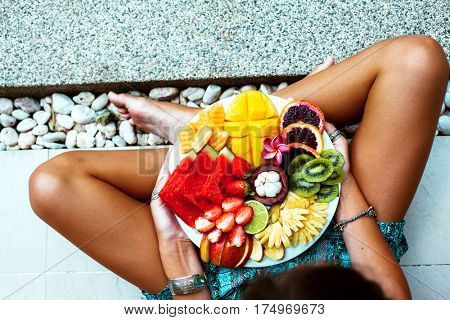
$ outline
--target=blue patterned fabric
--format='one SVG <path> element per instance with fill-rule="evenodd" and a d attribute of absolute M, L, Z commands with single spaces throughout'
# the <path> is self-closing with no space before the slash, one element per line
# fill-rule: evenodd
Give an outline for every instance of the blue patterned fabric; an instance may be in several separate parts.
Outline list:
<path fill-rule="evenodd" d="M 204 267 L 206 277 L 211 294 L 212 299 L 230 299 L 234 300 L 242 298 L 242 293 L 247 283 L 263 272 L 268 272 L 277 274 L 295 267 L 300 264 L 315 264 L 326 263 L 339 265 L 343 267 L 350 267 L 350 258 L 342 237 L 339 231 L 333 231 L 329 227 L 319 240 L 309 249 L 299 256 L 293 259 L 277 265 L 265 268 L 247 268 L 233 269 L 217 267 L 211 264 L 205 264 Z M 408 249 L 407 243 L 403 233 L 405 222 L 378 222 L 379 227 L 398 262 Z M 143 292 L 146 299 L 153 300 L 167 300 L 172 299 L 171 294 L 167 287 L 162 291 L 155 295 Z"/>

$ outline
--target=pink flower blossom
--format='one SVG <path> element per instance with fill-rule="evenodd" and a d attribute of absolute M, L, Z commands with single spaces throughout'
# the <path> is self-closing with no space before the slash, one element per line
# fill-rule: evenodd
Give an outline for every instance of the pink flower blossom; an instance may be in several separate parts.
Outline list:
<path fill-rule="evenodd" d="M 264 141 L 264 146 L 262 152 L 262 157 L 267 160 L 270 159 L 274 159 L 275 164 L 280 165 L 282 161 L 282 153 L 287 152 L 291 149 L 288 145 L 284 144 L 281 136 L 277 135 L 273 139 L 267 138 Z"/>

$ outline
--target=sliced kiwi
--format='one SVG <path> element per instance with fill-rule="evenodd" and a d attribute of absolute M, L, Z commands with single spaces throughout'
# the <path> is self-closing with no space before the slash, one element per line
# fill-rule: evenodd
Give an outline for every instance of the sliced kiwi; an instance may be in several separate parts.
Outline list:
<path fill-rule="evenodd" d="M 343 180 L 343 169 L 339 168 L 334 168 L 334 170 L 332 174 L 328 179 L 321 183 L 324 185 L 335 185 L 341 183 Z"/>
<path fill-rule="evenodd" d="M 317 183 L 305 181 L 302 177 L 301 173 L 295 173 L 291 176 L 290 183 L 290 191 L 291 191 L 300 196 L 305 197 L 309 197 L 315 194 L 319 191 L 320 187 L 320 183 Z"/>
<path fill-rule="evenodd" d="M 316 202 L 326 202 L 326 203 L 330 202 L 336 198 L 339 194 L 339 189 L 338 185 L 332 185 L 328 186 L 326 185 L 322 185 L 318 193 L 316 195 L 317 197 Z"/>
<path fill-rule="evenodd" d="M 317 158 L 306 163 L 302 168 L 301 172 L 303 179 L 309 182 L 322 182 L 328 179 L 332 175 L 334 168 L 331 161 L 323 158 Z"/>
<path fill-rule="evenodd" d="M 335 168 L 343 168 L 344 164 L 344 157 L 339 151 L 331 149 L 326 149 L 328 150 L 324 150 L 321 155 L 321 158 L 324 158 L 330 160 Z"/>
<path fill-rule="evenodd" d="M 309 161 L 314 159 L 315 158 L 310 155 L 306 154 L 301 154 L 297 156 L 296 156 L 290 163 L 288 167 L 288 175 L 290 176 L 294 174 L 296 172 L 301 170 L 304 164 L 305 164 Z"/>

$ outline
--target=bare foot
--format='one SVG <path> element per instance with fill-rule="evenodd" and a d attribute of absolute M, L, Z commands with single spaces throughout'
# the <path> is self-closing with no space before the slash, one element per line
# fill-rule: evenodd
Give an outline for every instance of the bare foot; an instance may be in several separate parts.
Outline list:
<path fill-rule="evenodd" d="M 157 101 L 142 97 L 138 97 L 127 94 L 117 94 L 111 91 L 108 95 L 110 101 L 117 106 L 122 118 L 127 119 L 143 131 L 150 132 L 170 141 L 171 143 L 175 143 L 178 131 L 185 126 L 188 121 L 193 118 L 198 111 L 198 109 L 184 106 L 167 102 Z"/>

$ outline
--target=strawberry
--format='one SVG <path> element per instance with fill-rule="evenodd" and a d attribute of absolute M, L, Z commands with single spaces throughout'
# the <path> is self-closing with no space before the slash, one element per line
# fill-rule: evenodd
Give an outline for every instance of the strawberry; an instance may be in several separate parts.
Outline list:
<path fill-rule="evenodd" d="M 209 232 L 207 236 L 209 241 L 212 243 L 214 243 L 218 242 L 222 238 L 222 234 L 223 234 L 221 230 L 216 228 L 213 229 L 213 230 Z"/>
<path fill-rule="evenodd" d="M 242 198 L 234 197 L 228 197 L 230 198 L 226 198 L 222 203 L 222 208 L 224 212 L 233 212 L 243 205 L 244 200 Z"/>
<path fill-rule="evenodd" d="M 231 245 L 237 247 L 241 247 L 245 241 L 246 239 L 246 235 L 243 227 L 239 225 L 236 225 L 230 234 L 228 240 Z"/>
<path fill-rule="evenodd" d="M 253 213 L 253 208 L 249 206 L 243 206 L 239 208 L 236 213 L 235 220 L 238 225 L 244 226 L 248 224 L 253 218 L 254 212 Z"/>
<path fill-rule="evenodd" d="M 243 198 L 250 194 L 251 188 L 249 183 L 243 180 L 237 180 L 230 182 L 226 187 L 226 191 L 227 195 L 237 197 Z"/>
<path fill-rule="evenodd" d="M 236 155 L 233 159 L 232 164 L 232 172 L 235 177 L 239 179 L 244 179 L 250 176 L 251 174 L 252 168 L 251 164 L 242 158 L 237 156 Z"/>
<path fill-rule="evenodd" d="M 209 221 L 214 222 L 222 213 L 223 212 L 221 207 L 219 205 L 215 205 L 213 206 L 204 212 L 204 215 Z"/>
<path fill-rule="evenodd" d="M 216 220 L 216 227 L 224 232 L 230 232 L 233 228 L 235 224 L 235 217 L 234 213 L 230 212 L 224 214 Z"/>
<path fill-rule="evenodd" d="M 215 224 L 204 217 L 199 216 L 195 221 L 195 228 L 200 232 L 205 233 L 211 230 L 215 227 Z"/>

